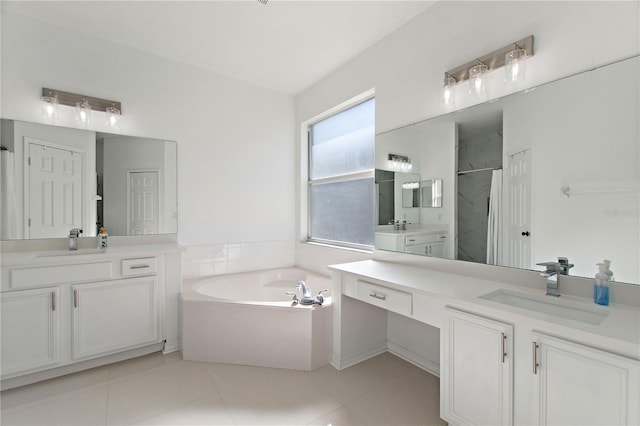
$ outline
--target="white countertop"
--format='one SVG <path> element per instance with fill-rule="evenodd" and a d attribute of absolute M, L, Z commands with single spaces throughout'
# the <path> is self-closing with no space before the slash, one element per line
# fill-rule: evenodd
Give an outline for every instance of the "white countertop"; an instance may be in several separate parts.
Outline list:
<path fill-rule="evenodd" d="M 398 289 L 425 296 L 437 300 L 443 304 L 510 322 L 526 324 L 533 329 L 569 339 L 573 339 L 640 360 L 640 309 L 622 304 L 612 304 L 608 306 L 597 305 L 590 299 L 567 295 L 560 296 L 562 301 L 593 311 L 607 313 L 607 317 L 598 326 L 578 321 L 486 300 L 478 297 L 498 290 L 505 289 L 525 294 L 544 295 L 544 290 L 534 290 L 524 287 L 448 273 L 430 270 L 425 268 L 377 260 L 366 260 L 357 262 L 328 266 L 331 270 L 348 273 L 369 281 L 374 280 L 383 285 L 390 284 Z"/>
<path fill-rule="evenodd" d="M 64 250 L 19 251 L 9 252 L 3 251 L 0 257 L 0 266 L 5 267 L 34 266 L 58 265 L 93 262 L 103 260 L 131 256 L 140 257 L 179 252 L 183 249 L 176 243 L 158 243 L 156 244 L 140 244 L 130 245 L 110 246 L 104 251 L 93 248 L 89 249 L 80 249 L 76 251 Z"/>
<path fill-rule="evenodd" d="M 448 228 L 448 225 L 424 224 L 419 225 L 411 224 L 407 224 L 407 230 L 395 230 L 393 225 L 380 225 L 376 227 L 375 233 L 385 235 L 396 235 L 411 236 L 416 235 L 429 234 L 441 232 L 447 232 Z"/>

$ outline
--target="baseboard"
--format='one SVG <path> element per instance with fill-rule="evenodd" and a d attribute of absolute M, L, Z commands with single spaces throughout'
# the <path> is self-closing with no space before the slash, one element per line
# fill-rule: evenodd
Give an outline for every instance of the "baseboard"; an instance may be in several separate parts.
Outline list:
<path fill-rule="evenodd" d="M 420 368 L 437 377 L 440 377 L 440 365 L 437 363 L 417 353 L 406 348 L 391 341 L 387 341 L 387 348 L 389 352 L 408 362 L 413 364 Z"/>
<path fill-rule="evenodd" d="M 340 357 L 338 353 L 333 352 L 332 355 L 331 363 L 338 371 L 352 366 L 383 353 L 387 351 L 387 341 L 383 341 L 362 352 L 346 356 Z"/>
<path fill-rule="evenodd" d="M 166 354 L 174 352 L 179 351 L 181 350 L 180 341 L 178 340 L 167 340 L 165 343 L 163 350 L 163 354 Z"/>

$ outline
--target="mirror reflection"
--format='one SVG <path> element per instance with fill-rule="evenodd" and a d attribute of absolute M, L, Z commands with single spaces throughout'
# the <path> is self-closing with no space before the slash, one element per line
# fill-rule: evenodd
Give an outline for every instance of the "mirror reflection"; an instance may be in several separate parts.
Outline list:
<path fill-rule="evenodd" d="M 53 238 L 65 238 L 73 228 L 83 229 L 83 236 L 95 236 L 99 227 L 105 227 L 110 235 L 120 236 L 177 233 L 177 192 L 176 179 L 177 151 L 176 142 L 104 133 L 3 119 L 1 124 L 2 166 L 2 186 L 0 193 L 2 212 L 1 240 Z"/>
<path fill-rule="evenodd" d="M 432 179 L 420 182 L 421 191 L 422 207 L 438 208 L 442 207 L 442 179 Z"/>
<path fill-rule="evenodd" d="M 390 151 L 411 157 L 414 173 L 442 178 L 442 208 L 434 209 L 428 206 L 428 182 L 422 185 L 422 207 L 418 209 L 420 227 L 440 227 L 447 230 L 443 257 L 474 262 L 537 270 L 536 264 L 566 256 L 573 265 L 572 275 L 591 277 L 597 272 L 596 264 L 606 259 L 611 260 L 616 279 L 622 282 L 639 283 L 639 180 L 639 90 L 638 86 L 639 60 L 635 57 L 480 105 L 377 135 L 376 142 L 376 158 L 384 159 Z M 405 245 L 387 243 L 377 235 L 382 229 L 376 229 L 376 248 L 425 255 L 423 250 L 412 251 Z M 384 163 L 376 161 L 377 167 L 384 169 Z"/>

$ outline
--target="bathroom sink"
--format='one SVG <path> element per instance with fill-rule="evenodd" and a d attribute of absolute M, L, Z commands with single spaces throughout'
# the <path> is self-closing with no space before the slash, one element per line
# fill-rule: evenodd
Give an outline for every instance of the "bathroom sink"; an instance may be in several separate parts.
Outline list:
<path fill-rule="evenodd" d="M 55 250 L 40 252 L 35 255 L 37 257 L 50 257 L 71 256 L 79 256 L 95 254 L 100 254 L 104 253 L 104 250 L 94 249 L 81 249 L 79 250 Z"/>
<path fill-rule="evenodd" d="M 499 290 L 480 296 L 479 298 L 515 307 L 572 320 L 595 325 L 600 325 L 609 313 L 596 308 L 591 308 L 580 303 L 549 296 L 528 294 L 506 290 Z"/>

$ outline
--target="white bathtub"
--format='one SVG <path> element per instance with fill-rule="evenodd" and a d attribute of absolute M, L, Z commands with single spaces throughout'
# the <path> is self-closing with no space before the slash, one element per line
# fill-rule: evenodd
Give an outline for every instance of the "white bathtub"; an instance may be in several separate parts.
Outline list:
<path fill-rule="evenodd" d="M 297 268 L 287 268 L 184 280 L 181 296 L 182 318 L 182 357 L 187 360 L 228 363 L 309 371 L 329 363 L 332 347 L 332 309 L 330 293 L 324 293 L 325 301 L 322 306 L 311 306 L 293 305 L 287 292 L 297 292 L 295 288 L 297 282 L 303 279 L 316 295 L 318 291 L 332 288 L 329 278 Z"/>

